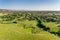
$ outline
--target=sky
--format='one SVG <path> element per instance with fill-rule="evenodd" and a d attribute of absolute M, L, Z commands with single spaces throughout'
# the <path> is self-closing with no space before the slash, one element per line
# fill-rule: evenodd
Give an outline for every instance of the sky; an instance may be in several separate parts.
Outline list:
<path fill-rule="evenodd" d="M 58 10 L 56 11 L 60 10 L 60 0 L 0 0 L 0 9 L 5 9 L 18 10 L 41 10 L 39 11 L 44 10 L 52 10 L 53 11 Z"/>

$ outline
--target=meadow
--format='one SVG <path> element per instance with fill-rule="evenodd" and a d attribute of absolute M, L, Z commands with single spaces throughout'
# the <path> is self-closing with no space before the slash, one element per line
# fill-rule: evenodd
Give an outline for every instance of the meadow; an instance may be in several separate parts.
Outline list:
<path fill-rule="evenodd" d="M 0 40 L 60 40 L 60 30 L 59 30 L 60 28 L 59 27 L 60 27 L 60 23 L 59 20 L 57 18 L 59 18 L 59 16 L 58 15 L 55 15 L 51 13 L 52 15 L 48 14 L 48 11 L 47 14 L 43 14 L 43 13 L 37 11 L 37 12 L 34 12 L 34 11 L 33 12 L 28 12 L 28 11 L 27 12 L 26 11 L 16 12 L 15 11 L 11 13 L 11 12 L 8 12 L 6 13 L 5 12 L 3 13 L 2 11 L 0 15 Z M 44 13 L 46 13 L 44 12 Z M 4 13 L 5 13 L 5 14 Z M 47 18 L 47 19 L 46 18 Z M 55 19 L 56 18 L 56 19 Z"/>

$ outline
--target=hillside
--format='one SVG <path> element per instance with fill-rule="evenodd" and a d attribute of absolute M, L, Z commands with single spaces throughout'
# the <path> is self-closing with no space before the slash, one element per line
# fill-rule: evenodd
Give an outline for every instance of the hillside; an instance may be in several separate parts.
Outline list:
<path fill-rule="evenodd" d="M 58 13 L 59 14 L 60 12 L 60 11 L 55 11 L 57 12 L 53 11 L 11 11 L 7 10 L 9 11 L 0 11 L 0 40 L 60 40 L 60 17 L 59 19 L 60 15 L 59 15 L 55 15 Z"/>

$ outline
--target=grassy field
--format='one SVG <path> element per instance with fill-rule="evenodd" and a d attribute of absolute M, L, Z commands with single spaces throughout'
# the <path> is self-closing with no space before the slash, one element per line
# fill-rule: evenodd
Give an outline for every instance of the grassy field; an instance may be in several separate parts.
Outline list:
<path fill-rule="evenodd" d="M 0 16 L 9 15 L 6 13 L 0 13 Z"/>
<path fill-rule="evenodd" d="M 23 25 L 19 26 L 17 25 L 19 24 L 0 24 L 0 40 L 60 40 L 57 36 L 53 36 L 55 35 L 49 33 L 45 31 L 41 31 L 41 32 L 37 34 L 33 34 L 29 32 L 28 32 L 23 28 L 20 27 Z"/>
<path fill-rule="evenodd" d="M 60 38 L 56 33 L 56 35 L 52 33 L 49 32 L 58 32 L 59 31 L 59 27 L 57 26 L 60 26 L 60 24 L 57 24 L 57 22 L 50 22 L 52 21 L 48 22 L 42 22 L 45 21 L 46 15 L 44 18 L 44 15 L 41 15 L 37 14 L 39 15 L 33 14 L 33 15 L 26 12 L 19 13 L 21 12 L 17 13 L 19 12 L 15 13 L 15 12 L 11 14 L 4 14 L 2 13 L 4 12 L 0 13 L 0 40 L 60 40 Z M 48 19 L 50 19 L 50 16 L 53 17 L 51 15 L 49 16 L 48 14 Z M 46 32 L 46 29 L 50 29 L 48 30 Z M 43 19 L 45 20 L 40 20 L 41 19 L 39 18 Z M 32 13 L 33 13 L 33 12 L 32 11 Z M 25 14 L 22 14 L 23 13 Z M 41 16 L 42 17 L 40 17 L 40 16 Z M 54 15 L 54 17 L 55 17 L 55 16 Z M 19 19 L 19 20 L 18 21 L 18 19 Z M 46 19 L 46 21 L 47 21 L 47 20 Z M 40 21 L 41 21 L 41 22 L 40 23 Z M 45 29 L 45 30 L 44 31 L 44 29 Z"/>
<path fill-rule="evenodd" d="M 30 27 L 29 26 L 31 25 L 36 27 L 37 22 L 33 20 L 33 21 L 24 20 L 16 24 L 0 24 L 0 40 L 60 40 L 60 38 L 59 38 L 53 34 L 51 34 L 45 31 L 40 31 L 40 33 L 36 33 L 36 34 L 31 33 L 31 29 L 27 28 L 29 29 L 24 29 L 24 24 L 30 24 L 26 26 Z M 33 23 L 34 23 L 34 24 L 33 25 Z"/>
<path fill-rule="evenodd" d="M 60 24 L 58 24 L 55 22 L 44 22 L 46 23 L 42 23 L 47 27 L 49 27 L 51 32 L 57 32 L 59 29 L 59 27 L 58 27 Z"/>

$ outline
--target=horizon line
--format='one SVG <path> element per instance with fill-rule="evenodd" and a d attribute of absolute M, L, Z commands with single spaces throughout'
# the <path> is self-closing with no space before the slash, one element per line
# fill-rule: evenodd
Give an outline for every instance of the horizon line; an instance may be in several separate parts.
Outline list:
<path fill-rule="evenodd" d="M 1 9 L 0 7 L 0 10 L 6 10 L 17 11 L 60 11 L 60 10 L 33 10 L 21 9 Z"/>

